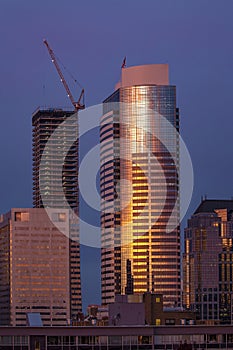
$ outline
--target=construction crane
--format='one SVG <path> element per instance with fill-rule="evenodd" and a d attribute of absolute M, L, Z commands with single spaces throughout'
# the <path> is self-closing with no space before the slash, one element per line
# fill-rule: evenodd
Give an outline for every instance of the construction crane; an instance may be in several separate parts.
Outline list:
<path fill-rule="evenodd" d="M 80 96 L 77 102 L 75 100 L 64 77 L 62 72 L 60 68 L 55 55 L 53 51 L 46 40 L 44 39 L 43 41 L 47 48 L 53 63 L 54 63 L 56 69 L 58 73 L 69 98 L 76 111 L 78 111 L 84 109 L 85 107 L 84 103 L 81 103 L 84 97 L 84 89 L 82 89 Z"/>

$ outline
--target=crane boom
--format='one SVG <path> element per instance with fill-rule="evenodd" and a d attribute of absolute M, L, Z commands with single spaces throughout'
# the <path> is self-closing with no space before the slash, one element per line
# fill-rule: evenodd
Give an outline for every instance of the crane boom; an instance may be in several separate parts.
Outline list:
<path fill-rule="evenodd" d="M 84 89 L 82 89 L 80 96 L 77 102 L 75 101 L 67 83 L 59 66 L 55 55 L 53 51 L 46 40 L 44 38 L 44 44 L 45 44 L 47 48 L 51 58 L 60 77 L 62 83 L 73 106 L 74 106 L 76 112 L 77 111 L 85 108 L 85 105 L 81 103 L 81 99 L 83 98 L 84 94 Z"/>

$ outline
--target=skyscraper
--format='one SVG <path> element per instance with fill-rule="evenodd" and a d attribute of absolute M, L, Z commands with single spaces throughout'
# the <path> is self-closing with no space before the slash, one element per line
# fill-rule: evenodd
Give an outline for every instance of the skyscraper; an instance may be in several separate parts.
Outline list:
<path fill-rule="evenodd" d="M 183 300 L 184 306 L 196 312 L 198 320 L 209 322 L 232 323 L 232 302 L 233 290 L 232 286 L 233 274 L 233 200 L 212 200 L 204 199 L 188 221 L 188 225 L 185 231 L 185 252 L 183 256 L 183 275 L 184 283 Z"/>
<path fill-rule="evenodd" d="M 180 306 L 180 244 L 179 209 L 179 112 L 176 106 L 176 86 L 169 85 L 168 72 L 168 64 L 161 65 L 150 65 L 122 68 L 121 81 L 117 84 L 115 92 L 106 99 L 103 104 L 103 114 L 100 125 L 100 158 L 101 164 L 100 175 L 102 260 L 101 264 L 102 282 L 102 301 L 104 305 L 114 301 L 115 294 L 142 293 L 152 291 L 163 294 L 165 305 Z"/>
<path fill-rule="evenodd" d="M 39 109 L 34 112 L 32 117 L 33 133 L 33 206 L 37 208 L 44 208 L 44 200 L 49 207 L 64 208 L 64 207 L 74 209 L 77 213 L 78 209 L 78 139 L 73 144 L 67 154 L 67 145 L 74 134 L 75 130 L 78 126 L 78 120 L 74 118 L 68 118 L 75 112 L 59 109 Z M 59 126 L 59 133 L 53 138 L 53 142 L 49 154 L 45 155 L 47 161 L 43 169 L 40 165 L 42 155 L 46 145 L 51 136 Z M 62 182 L 63 192 L 59 193 L 60 171 L 60 160 L 64 152 L 66 153 L 62 171 Z M 41 197 L 43 193 L 43 202 Z M 66 124 L 64 125 L 65 120 Z"/>
<path fill-rule="evenodd" d="M 70 253 L 69 257 L 70 261 L 70 287 L 71 309 L 71 317 L 74 317 L 82 309 L 81 300 L 80 259 L 79 230 L 78 214 L 79 210 L 78 187 L 78 161 L 79 157 L 78 130 L 78 115 L 71 111 L 59 109 L 39 109 L 34 112 L 32 117 L 33 133 L 33 204 L 35 208 L 41 208 L 45 207 L 54 208 L 69 209 L 69 223 Z"/>

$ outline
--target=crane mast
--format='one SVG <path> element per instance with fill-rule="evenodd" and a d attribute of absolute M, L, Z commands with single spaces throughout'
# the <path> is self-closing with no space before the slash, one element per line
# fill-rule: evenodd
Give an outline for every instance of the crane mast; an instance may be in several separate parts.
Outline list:
<path fill-rule="evenodd" d="M 84 89 L 82 89 L 80 96 L 77 102 L 75 100 L 64 77 L 62 72 L 60 68 L 55 55 L 53 51 L 46 40 L 44 38 L 44 44 L 45 44 L 47 48 L 53 63 L 60 77 L 62 83 L 64 87 L 71 102 L 75 109 L 75 111 L 81 110 L 85 108 L 85 106 L 81 101 L 84 96 Z"/>

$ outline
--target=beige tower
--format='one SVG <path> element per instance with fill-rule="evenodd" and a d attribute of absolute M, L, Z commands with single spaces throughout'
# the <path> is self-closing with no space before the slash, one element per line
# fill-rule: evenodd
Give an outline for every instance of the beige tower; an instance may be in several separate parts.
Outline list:
<path fill-rule="evenodd" d="M 66 326 L 70 321 L 71 315 L 70 259 L 69 238 L 60 231 L 69 233 L 70 228 L 69 211 L 66 209 L 53 209 L 50 213 L 53 219 L 54 223 L 53 225 L 44 209 L 26 209 L 18 208 L 12 210 L 6 214 L 1 216 L 0 227 L 0 244 L 1 248 L 0 253 L 0 324 L 15 326 L 26 325 L 26 313 L 36 312 L 41 314 L 43 325 L 52 326 Z"/>

